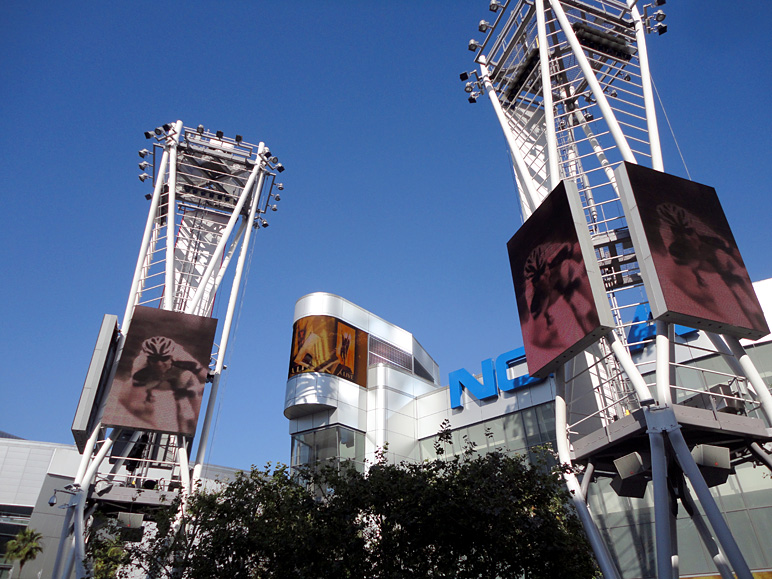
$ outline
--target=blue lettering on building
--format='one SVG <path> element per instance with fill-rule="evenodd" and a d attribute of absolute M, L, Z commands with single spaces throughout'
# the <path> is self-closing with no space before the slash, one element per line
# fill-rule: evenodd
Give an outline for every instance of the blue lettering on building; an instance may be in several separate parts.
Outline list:
<path fill-rule="evenodd" d="M 527 374 L 510 379 L 507 375 L 507 369 L 513 365 L 525 360 L 524 348 L 519 348 L 500 355 L 495 360 L 491 359 L 482 361 L 482 383 L 464 368 L 449 373 L 451 408 L 463 408 L 461 391 L 464 389 L 476 399 L 481 400 L 493 398 L 498 396 L 499 391 L 509 392 L 532 384 L 541 383 L 544 379 L 534 378 Z"/>

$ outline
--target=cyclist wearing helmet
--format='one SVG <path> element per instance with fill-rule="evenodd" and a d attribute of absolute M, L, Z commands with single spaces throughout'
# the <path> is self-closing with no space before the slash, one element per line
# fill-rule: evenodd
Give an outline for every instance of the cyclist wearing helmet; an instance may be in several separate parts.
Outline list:
<path fill-rule="evenodd" d="M 132 387 L 124 392 L 121 401 L 126 408 L 137 417 L 149 423 L 149 428 L 179 432 L 188 435 L 194 435 L 208 369 L 200 364 L 178 344 L 169 338 L 161 336 L 154 336 L 143 341 L 140 354 L 134 360 L 131 377 Z"/>

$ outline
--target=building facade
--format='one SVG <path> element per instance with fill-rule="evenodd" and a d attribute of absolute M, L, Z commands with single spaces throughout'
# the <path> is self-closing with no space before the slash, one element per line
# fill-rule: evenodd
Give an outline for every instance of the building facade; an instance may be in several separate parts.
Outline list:
<path fill-rule="evenodd" d="M 386 447 L 389 462 L 435 459 L 434 442 L 444 420 L 450 422 L 453 444 L 446 452 L 461 453 L 466 440 L 476 443 L 479 452 L 498 450 L 519 454 L 555 441 L 554 377 L 541 380 L 528 376 L 524 352 L 519 348 L 481 362 L 481 373 L 460 369 L 450 373 L 449 385 L 441 386 L 439 367 L 412 334 L 333 294 L 315 293 L 300 298 L 295 308 L 292 349 L 284 412 L 290 422 L 293 467 L 328 460 L 353 460 L 362 470 L 374 461 L 377 449 Z M 654 507 L 651 488 L 643 480 L 642 498 L 619 495 L 612 487 L 613 473 L 596 472 L 590 485 L 589 506 L 611 547 L 612 555 L 625 578 L 648 578 L 657 576 L 654 546 Z M 772 480 L 769 470 L 747 457 L 735 456 L 726 482 L 713 487 L 712 492 L 756 577 L 768 577 L 772 566 Z M 678 378 L 697 392 L 713 388 L 726 363 L 712 351 L 705 335 L 685 327 L 677 327 L 678 363 L 689 357 L 689 375 Z M 716 567 L 682 507 L 677 520 L 681 575 L 717 577 Z M 632 353 L 646 380 L 654 384 L 654 324 L 648 333 L 636 325 L 638 336 L 631 336 Z M 772 379 L 772 338 L 744 343 L 766 382 Z M 769 320 L 772 309 L 772 279 L 754 285 Z M 695 364 L 706 371 L 694 373 Z M 648 311 L 638 313 L 646 319 Z"/>

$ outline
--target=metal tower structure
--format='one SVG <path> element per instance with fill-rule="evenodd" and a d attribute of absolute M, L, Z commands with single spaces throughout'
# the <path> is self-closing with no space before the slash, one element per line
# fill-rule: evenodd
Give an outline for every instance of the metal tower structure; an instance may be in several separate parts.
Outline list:
<path fill-rule="evenodd" d="M 664 172 L 646 48 L 646 34 L 666 31 L 660 0 L 639 9 L 638 0 L 490 0 L 491 19 L 478 24 L 484 38 L 468 42 L 479 69 L 461 74 L 470 103 L 487 94 L 506 138 L 510 151 L 524 222 L 562 181 L 582 209 L 614 327 L 555 371 L 557 387 L 556 408 L 557 448 L 561 462 L 572 466 L 565 478 L 605 578 L 622 576 L 586 503 L 591 481 L 599 476 L 615 477 L 612 486 L 625 496 L 634 496 L 651 481 L 654 499 L 657 578 L 678 577 L 678 555 L 674 512 L 680 499 L 723 577 L 751 578 L 751 572 L 709 489 L 711 468 L 728 472 L 733 464 L 752 459 L 772 467 L 763 445 L 772 439 L 772 396 L 736 335 L 713 333 L 701 324 L 703 351 L 724 360 L 723 368 L 710 369 L 688 362 L 695 357 L 678 354 L 683 345 L 674 337 L 673 324 L 660 318 L 653 322 L 644 314 L 652 310 L 642 274 L 642 256 L 620 193 L 624 165 L 641 165 Z M 653 354 L 636 365 L 630 351 L 645 347 Z M 696 493 L 705 518 L 697 507 L 689 487 Z"/>
<path fill-rule="evenodd" d="M 249 144 L 239 135 L 232 139 L 199 126 L 191 128 L 178 121 L 144 133 L 152 147 L 140 150 L 140 180 L 152 182 L 154 190 L 146 196 L 150 205 L 123 320 L 118 329 L 116 317 L 106 315 L 72 429 L 83 457 L 73 483 L 62 491 L 70 495 L 53 577 L 70 577 L 74 566 L 78 578 L 84 577 L 85 532 L 94 505 L 133 502 L 135 511 L 163 500 L 158 493 L 189 492 L 200 476 L 206 453 L 212 417 L 242 283 L 252 253 L 253 231 L 269 225 L 263 215 L 270 210 L 276 211 L 283 185 L 275 179 L 285 169 L 264 143 Z M 192 369 L 197 363 L 189 360 L 178 362 L 177 375 L 200 376 L 200 390 L 175 390 L 176 401 L 197 397 L 201 406 L 205 382 L 211 384 L 196 454 L 192 466 L 189 460 L 199 408 L 194 409 L 192 432 L 185 433 L 179 422 L 159 423 L 148 430 L 121 427 L 103 419 L 129 331 L 140 307 L 169 313 L 173 320 L 212 318 L 216 295 L 227 302 L 217 344 L 204 352 L 205 362 Z M 148 389 L 145 403 L 157 396 Z M 140 496 L 125 493 L 143 488 Z M 133 387 L 141 385 L 135 377 Z"/>

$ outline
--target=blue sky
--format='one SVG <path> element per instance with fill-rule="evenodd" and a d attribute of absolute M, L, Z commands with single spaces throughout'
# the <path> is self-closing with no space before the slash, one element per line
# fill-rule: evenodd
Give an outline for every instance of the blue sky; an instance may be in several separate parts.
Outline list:
<path fill-rule="evenodd" d="M 521 345 L 505 245 L 520 221 L 505 143 L 489 102 L 468 103 L 457 73 L 473 68 L 467 40 L 477 36 L 477 21 L 489 17 L 486 1 L 293 2 L 79 3 L 10 1 L 0 22 L 0 107 L 4 124 L 0 152 L 4 188 L 2 318 L 0 344 L 7 360 L 0 378 L 0 429 L 29 439 L 70 443 L 70 426 L 103 313 L 123 314 L 148 206 L 144 198 L 150 187 L 137 179 L 138 150 L 146 145 L 142 132 L 175 119 L 268 144 L 286 167 L 280 211 L 270 215 L 270 228 L 259 232 L 238 328 L 220 398 L 216 433 L 208 460 L 235 467 L 289 460 L 288 424 L 282 412 L 295 300 L 315 290 L 335 293 L 412 332 L 440 365 L 442 376 L 462 367 L 479 373 L 480 361 Z M 766 31 L 772 12 L 770 4 L 672 1 L 666 6 L 668 34 L 649 37 L 650 66 L 693 179 L 716 187 L 753 280 L 772 277 L 768 248 L 770 134 L 769 102 L 772 54 Z M 686 176 L 664 119 L 660 114 L 666 171 Z"/>

